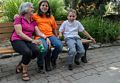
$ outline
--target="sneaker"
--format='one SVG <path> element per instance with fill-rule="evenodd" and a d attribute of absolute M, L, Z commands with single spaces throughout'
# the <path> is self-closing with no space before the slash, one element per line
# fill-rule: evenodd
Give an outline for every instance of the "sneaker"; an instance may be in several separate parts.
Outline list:
<path fill-rule="evenodd" d="M 76 65 L 80 65 L 80 62 L 78 61 L 74 61 Z"/>
<path fill-rule="evenodd" d="M 83 56 L 82 58 L 81 56 L 81 60 L 83 63 L 87 63 L 88 62 L 85 56 Z"/>
<path fill-rule="evenodd" d="M 69 66 L 68 64 L 68 70 L 73 70 L 73 67 L 71 63 Z"/>

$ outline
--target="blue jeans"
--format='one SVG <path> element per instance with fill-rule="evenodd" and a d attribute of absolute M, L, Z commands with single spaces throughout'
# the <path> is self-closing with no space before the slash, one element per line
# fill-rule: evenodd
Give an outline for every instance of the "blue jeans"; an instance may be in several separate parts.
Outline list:
<path fill-rule="evenodd" d="M 63 45 L 62 42 L 56 36 L 50 36 L 50 37 L 48 37 L 51 42 L 51 44 L 54 47 L 54 50 L 52 51 L 52 56 L 51 56 L 51 53 L 49 53 L 50 55 L 49 56 L 51 56 L 51 58 L 55 59 L 56 61 L 57 57 L 58 57 L 58 55 L 62 50 Z M 48 48 L 48 45 L 46 41 L 44 38 L 39 38 L 39 40 L 41 40 L 43 44 L 43 46 L 44 46 L 45 50 L 44 53 L 43 52 L 42 55 L 37 57 L 37 63 L 39 67 L 40 64 L 43 64 L 43 61 L 41 60 L 41 56 L 46 56 L 47 53 L 49 48 Z M 48 55 L 47 56 L 48 56 Z"/>
<path fill-rule="evenodd" d="M 75 59 L 76 62 L 77 61 L 79 61 L 79 58 L 83 56 L 84 56 L 85 50 L 81 41 L 80 38 L 74 37 L 68 37 L 70 38 L 66 38 L 65 40 L 68 47 L 69 48 L 68 55 L 67 63 L 69 64 L 73 64 Z"/>
<path fill-rule="evenodd" d="M 61 39 L 59 39 L 55 36 L 50 36 L 49 38 L 51 42 L 51 44 L 54 48 L 53 52 L 52 50 L 52 54 L 51 58 L 55 60 L 57 59 L 58 55 L 62 50 L 63 46 L 62 42 L 59 40 Z"/>

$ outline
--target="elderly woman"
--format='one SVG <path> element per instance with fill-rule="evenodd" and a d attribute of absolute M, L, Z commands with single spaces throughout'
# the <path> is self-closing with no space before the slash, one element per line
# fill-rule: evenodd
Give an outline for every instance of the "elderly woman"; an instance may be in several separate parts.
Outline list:
<path fill-rule="evenodd" d="M 36 58 L 38 56 L 40 56 L 39 47 L 38 49 L 37 44 L 41 44 L 42 42 L 40 40 L 36 40 L 32 39 L 32 34 L 34 33 L 39 36 L 41 36 L 41 37 L 46 39 L 46 36 L 41 32 L 40 31 L 37 26 L 35 21 L 31 18 L 31 14 L 32 15 L 34 10 L 33 7 L 32 3 L 28 2 L 24 2 L 26 3 L 22 3 L 19 9 L 19 12 L 20 16 L 15 18 L 14 25 L 14 29 L 15 29 L 11 37 L 11 43 L 13 47 L 13 49 L 17 52 L 22 55 L 22 59 L 21 61 L 16 68 L 16 73 L 20 73 L 21 71 L 22 75 L 22 79 L 25 81 L 31 80 L 30 79 L 30 78 L 28 74 L 28 65 L 30 62 L 30 60 Z M 42 60 L 43 62 L 43 56 L 40 57 L 41 61 L 41 65 L 43 65 Z"/>

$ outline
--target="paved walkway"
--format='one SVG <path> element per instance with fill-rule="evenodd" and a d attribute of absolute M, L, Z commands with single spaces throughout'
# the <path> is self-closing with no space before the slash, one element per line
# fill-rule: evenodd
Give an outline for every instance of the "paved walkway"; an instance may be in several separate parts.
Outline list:
<path fill-rule="evenodd" d="M 12 70 L 8 73 L 13 72 L 12 75 L 6 76 L 2 78 L 0 78 L 0 83 L 120 83 L 120 46 L 113 46 L 111 47 L 101 48 L 92 50 L 88 50 L 87 54 L 88 59 L 88 63 L 87 64 L 81 63 L 80 66 L 78 66 L 74 65 L 74 70 L 72 71 L 67 70 L 67 68 L 65 64 L 65 58 L 58 60 L 58 65 L 57 69 L 54 70 L 45 74 L 40 74 L 36 72 L 37 67 L 36 66 L 35 60 L 32 61 L 30 65 L 31 65 L 30 68 L 29 72 L 31 77 L 31 80 L 29 82 L 25 82 L 21 80 L 21 76 L 20 74 L 16 74 L 14 73 L 14 69 L 12 69 L 17 64 L 21 57 L 22 56 L 13 57 L 12 59 L 8 59 L 5 61 L 6 60 L 0 60 L 0 67 L 4 66 L 6 64 L 10 64 L 8 66 L 9 68 L 1 70 L 0 73 L 4 72 L 2 71 L 8 71 L 6 70 L 10 69 Z M 67 53 L 62 53 L 61 56 L 65 56 L 66 54 Z M 9 61 L 12 61 L 12 63 L 9 63 Z M 3 64 L 3 61 L 4 61 L 5 64 Z M 15 65 L 13 65 L 14 63 Z"/>

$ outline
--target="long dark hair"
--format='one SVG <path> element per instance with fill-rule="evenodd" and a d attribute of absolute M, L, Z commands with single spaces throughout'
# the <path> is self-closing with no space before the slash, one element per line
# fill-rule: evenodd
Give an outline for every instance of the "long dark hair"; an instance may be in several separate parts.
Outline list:
<path fill-rule="evenodd" d="M 38 11 L 38 15 L 42 17 L 43 16 L 43 12 L 41 11 L 40 7 L 43 2 L 47 2 L 48 6 L 48 11 L 45 13 L 46 17 L 50 17 L 51 15 L 50 5 L 49 4 L 47 0 L 44 0 L 39 3 Z"/>

